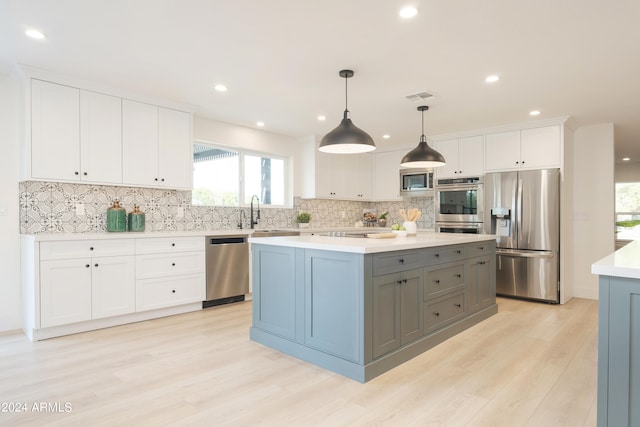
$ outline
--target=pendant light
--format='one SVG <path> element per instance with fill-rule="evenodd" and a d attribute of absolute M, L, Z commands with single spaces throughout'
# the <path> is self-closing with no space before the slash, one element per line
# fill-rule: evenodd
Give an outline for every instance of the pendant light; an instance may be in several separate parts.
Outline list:
<path fill-rule="evenodd" d="M 345 109 L 343 119 L 338 127 L 326 134 L 322 139 L 319 147 L 319 151 L 327 153 L 343 154 L 362 153 L 375 150 L 375 144 L 372 138 L 365 132 L 354 125 L 349 117 L 349 111 L 347 107 L 347 79 L 354 76 L 353 70 L 341 70 L 338 74 L 345 79 Z"/>
<path fill-rule="evenodd" d="M 417 109 L 422 112 L 422 134 L 418 146 L 403 157 L 401 161 L 401 166 L 409 168 L 431 168 L 443 166 L 446 164 L 444 157 L 437 151 L 429 146 L 424 135 L 424 111 L 428 110 L 429 106 L 419 106 Z"/>

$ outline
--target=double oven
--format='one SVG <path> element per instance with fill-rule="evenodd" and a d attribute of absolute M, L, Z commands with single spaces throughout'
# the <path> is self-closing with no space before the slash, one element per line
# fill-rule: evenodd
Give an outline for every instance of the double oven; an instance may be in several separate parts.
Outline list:
<path fill-rule="evenodd" d="M 437 180 L 434 197 L 435 205 L 435 232 L 482 234 L 484 230 L 484 206 L 483 177 L 467 177 L 465 178 L 445 178 Z"/>

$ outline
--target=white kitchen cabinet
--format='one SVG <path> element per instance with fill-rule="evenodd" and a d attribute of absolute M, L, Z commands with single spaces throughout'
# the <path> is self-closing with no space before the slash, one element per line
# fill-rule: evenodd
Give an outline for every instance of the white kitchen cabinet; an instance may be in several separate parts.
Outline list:
<path fill-rule="evenodd" d="M 33 79 L 31 83 L 31 105 L 30 178 L 41 179 L 80 181 L 80 93 L 79 89 Z"/>
<path fill-rule="evenodd" d="M 90 320 L 92 311 L 91 298 L 91 258 L 84 259 L 58 260 L 44 261 L 40 263 L 40 324 L 42 328 L 83 321 Z"/>
<path fill-rule="evenodd" d="M 400 165 L 401 160 L 409 150 L 398 150 L 396 151 L 374 153 L 375 162 L 374 171 L 374 196 L 375 200 L 384 201 L 403 200 L 399 193 L 400 185 L 400 181 L 399 177 Z"/>
<path fill-rule="evenodd" d="M 107 183 L 117 184 L 122 182 L 122 102 L 121 98 L 89 91 L 80 90 L 80 182 Z"/>
<path fill-rule="evenodd" d="M 135 311 L 135 298 L 134 245 L 133 240 L 126 239 L 117 241 L 106 241 L 103 250 L 101 241 L 66 241 L 42 242 L 40 250 L 40 327 L 44 328 L 129 313 Z M 116 255 L 114 256 L 94 256 L 101 253 Z"/>
<path fill-rule="evenodd" d="M 121 98 L 34 79 L 31 83 L 31 178 L 41 179 L 112 184 L 122 183 L 121 104 Z"/>
<path fill-rule="evenodd" d="M 339 199 L 346 200 L 369 200 L 372 195 L 372 154 L 329 154 L 316 151 L 315 156 L 315 167 L 314 176 L 310 178 L 314 183 L 315 192 L 306 197 Z"/>
<path fill-rule="evenodd" d="M 191 117 L 189 113 L 164 108 L 153 105 L 125 99 L 123 103 L 123 128 L 122 132 L 123 150 L 123 180 L 124 184 L 160 187 L 190 189 L 192 169 L 191 164 Z"/>
<path fill-rule="evenodd" d="M 206 296 L 205 269 L 205 239 L 201 237 L 179 237 L 175 238 L 148 238 L 138 239 L 136 243 L 136 308 L 138 312 L 189 303 L 204 301 Z"/>
<path fill-rule="evenodd" d="M 561 133 L 559 124 L 551 126 L 488 134 L 485 143 L 485 168 L 487 172 L 508 170 L 527 169 L 536 169 L 556 167 L 560 167 Z"/>
<path fill-rule="evenodd" d="M 438 141 L 435 148 L 445 157 L 446 165 L 436 169 L 437 178 L 450 178 L 474 176 L 480 176 L 484 174 L 484 140 L 483 136 L 473 136 L 456 139 Z"/>
<path fill-rule="evenodd" d="M 358 154 L 345 158 L 345 168 L 343 185 L 346 186 L 347 198 L 351 199 L 367 201 L 371 199 L 373 190 L 372 177 L 373 160 L 371 154 Z"/>

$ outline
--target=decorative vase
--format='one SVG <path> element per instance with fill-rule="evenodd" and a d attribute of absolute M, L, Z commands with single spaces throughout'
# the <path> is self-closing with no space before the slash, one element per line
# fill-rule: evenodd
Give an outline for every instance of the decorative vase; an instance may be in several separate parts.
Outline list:
<path fill-rule="evenodd" d="M 417 231 L 417 225 L 415 221 L 405 221 L 403 224 L 408 235 L 416 235 Z"/>
<path fill-rule="evenodd" d="M 133 232 L 145 232 L 145 216 L 144 212 L 140 211 L 139 206 L 134 204 L 134 210 L 128 214 L 128 231 Z"/>
<path fill-rule="evenodd" d="M 126 217 L 127 217 L 125 209 L 121 207 L 118 200 L 114 200 L 113 205 L 107 209 L 107 232 L 126 232 Z"/>

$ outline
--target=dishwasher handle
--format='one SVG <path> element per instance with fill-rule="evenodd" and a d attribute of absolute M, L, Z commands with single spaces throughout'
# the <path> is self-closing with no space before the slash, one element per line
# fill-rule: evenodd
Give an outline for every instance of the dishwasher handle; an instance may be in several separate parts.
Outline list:
<path fill-rule="evenodd" d="M 234 244 L 245 244 L 246 242 L 246 237 L 221 237 L 219 238 L 209 238 L 208 241 L 209 245 L 213 245 Z"/>

